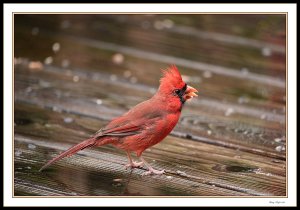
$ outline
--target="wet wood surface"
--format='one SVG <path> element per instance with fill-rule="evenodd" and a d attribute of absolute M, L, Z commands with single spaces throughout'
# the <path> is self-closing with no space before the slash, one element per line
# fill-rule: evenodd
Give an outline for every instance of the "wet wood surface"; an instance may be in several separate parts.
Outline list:
<path fill-rule="evenodd" d="M 286 75 L 285 60 L 285 15 L 279 15 L 89 15 L 29 15 L 15 14 L 14 19 L 14 159 L 14 196 L 286 196 L 286 100 L 285 79 Z M 108 145 L 99 148 L 87 149 L 69 158 L 63 159 L 42 172 L 38 171 L 45 162 L 94 133 L 112 119 L 122 114 L 135 105 L 151 97 L 158 87 L 162 69 L 171 64 L 177 64 L 186 82 L 199 90 L 199 97 L 185 105 L 179 123 L 165 140 L 144 152 L 144 157 L 157 169 L 166 169 L 166 174 L 161 176 L 141 176 L 145 169 L 124 169 L 127 162 L 126 153 Z"/>

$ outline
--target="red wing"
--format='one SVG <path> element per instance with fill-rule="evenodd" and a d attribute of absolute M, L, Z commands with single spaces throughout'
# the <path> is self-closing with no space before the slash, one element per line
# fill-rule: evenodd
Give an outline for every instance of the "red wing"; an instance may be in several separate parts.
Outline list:
<path fill-rule="evenodd" d="M 105 127 L 102 131 L 102 135 L 109 136 L 125 136 L 138 134 L 141 127 L 133 124 L 128 123 L 130 124 L 121 125 L 121 126 L 108 129 L 105 129 Z"/>
<path fill-rule="evenodd" d="M 99 138 L 103 136 L 126 136 L 135 135 L 141 133 L 148 127 L 156 126 L 157 120 L 161 118 L 163 114 L 159 109 L 152 105 L 151 101 L 149 101 L 149 100 L 139 104 L 128 112 L 126 113 L 122 116 L 113 120 L 105 127 L 99 130 L 95 135 L 96 138 Z"/>
<path fill-rule="evenodd" d="M 145 120 L 141 120 L 143 119 L 128 122 L 128 121 L 123 122 L 117 125 L 114 125 L 114 123 L 110 124 L 107 126 L 99 130 L 95 135 L 95 136 L 97 139 L 104 136 L 126 136 L 135 135 L 140 133 L 144 131 L 146 128 L 154 126 L 159 118 L 155 118 L 151 119 L 148 119 L 146 123 Z"/>
<path fill-rule="evenodd" d="M 141 132 L 142 124 L 139 122 L 130 122 L 126 121 L 117 125 L 111 124 L 99 130 L 95 135 L 96 138 L 99 138 L 105 136 L 126 136 L 135 135 Z"/>

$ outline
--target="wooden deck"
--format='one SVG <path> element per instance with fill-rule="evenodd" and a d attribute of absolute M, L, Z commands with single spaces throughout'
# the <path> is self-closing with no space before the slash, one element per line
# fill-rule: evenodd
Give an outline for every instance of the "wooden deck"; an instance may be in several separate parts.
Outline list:
<path fill-rule="evenodd" d="M 14 196 L 221 196 L 286 196 L 286 98 L 285 79 L 286 75 L 285 60 L 285 15 L 279 15 L 23 15 L 19 14 L 14 16 L 15 25 L 14 32 L 15 63 L 14 76 Z M 141 176 L 145 169 L 126 170 L 124 166 L 127 162 L 126 153 L 110 146 L 84 150 L 69 158 L 63 159 L 42 172 L 37 171 L 48 160 L 94 133 L 111 119 L 120 115 L 136 104 L 152 96 L 159 84 L 160 70 L 170 64 L 176 64 L 184 76 L 184 80 L 199 90 L 199 97 L 185 105 L 179 123 L 171 134 L 161 143 L 145 151 L 143 156 L 157 169 L 166 169 L 166 174 L 161 176 Z"/>

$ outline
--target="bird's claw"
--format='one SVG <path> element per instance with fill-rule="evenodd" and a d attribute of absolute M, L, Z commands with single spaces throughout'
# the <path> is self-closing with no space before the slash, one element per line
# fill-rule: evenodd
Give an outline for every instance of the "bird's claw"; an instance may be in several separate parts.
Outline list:
<path fill-rule="evenodd" d="M 150 175 L 154 174 L 155 175 L 161 175 L 165 173 L 165 170 L 156 170 L 152 168 L 153 169 L 150 169 L 142 174 L 142 176 Z"/>
<path fill-rule="evenodd" d="M 141 168 L 144 163 L 142 162 L 137 162 L 133 161 L 133 162 L 126 165 L 125 166 L 126 169 L 131 168 L 131 169 L 134 168 Z"/>

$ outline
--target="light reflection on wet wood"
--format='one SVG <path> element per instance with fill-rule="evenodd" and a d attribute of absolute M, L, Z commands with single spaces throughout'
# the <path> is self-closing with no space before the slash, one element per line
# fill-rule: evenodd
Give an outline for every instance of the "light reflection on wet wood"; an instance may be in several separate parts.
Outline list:
<path fill-rule="evenodd" d="M 131 15 L 107 16 L 54 16 L 44 15 L 37 18 L 32 15 L 15 15 L 15 114 L 15 140 L 14 191 L 16 196 L 32 195 L 65 196 L 229 196 L 286 196 L 285 87 L 285 67 L 284 38 L 280 34 L 284 16 L 253 17 L 253 21 L 262 21 L 266 25 L 271 18 L 278 23 L 278 28 L 273 28 L 274 38 L 268 40 L 266 35 L 250 34 L 243 36 L 229 27 L 230 36 L 217 23 L 211 31 L 197 25 L 197 20 L 224 23 L 233 17 L 225 16 L 222 20 L 213 15 L 209 18 L 193 16 L 188 23 L 185 16 L 143 16 L 142 21 Z M 200 97 L 185 106 L 179 123 L 171 134 L 164 141 L 145 152 L 145 156 L 156 168 L 165 168 L 167 172 L 166 176 L 140 177 L 144 169 L 125 170 L 126 157 L 124 153 L 110 146 L 83 151 L 76 155 L 58 162 L 42 173 L 37 171 L 47 160 L 90 135 L 106 124 L 111 119 L 120 115 L 136 104 L 150 97 L 156 90 L 160 76 L 160 69 L 166 67 L 170 62 L 177 63 L 185 79 L 193 86 L 200 90 Z M 241 27 L 254 27 L 249 16 L 241 16 L 237 23 Z M 171 25 L 161 30 L 156 29 L 162 20 Z M 240 37 L 235 43 L 234 37 Z M 208 40 L 207 34 L 212 35 Z"/>

